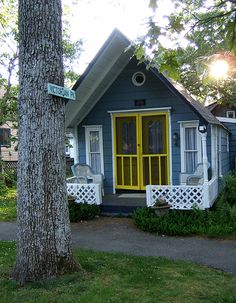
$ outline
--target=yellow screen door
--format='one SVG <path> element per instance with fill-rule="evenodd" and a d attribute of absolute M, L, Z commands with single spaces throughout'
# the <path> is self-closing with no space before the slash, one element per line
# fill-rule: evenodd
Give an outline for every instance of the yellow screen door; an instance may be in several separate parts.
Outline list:
<path fill-rule="evenodd" d="M 141 145 L 140 155 L 141 167 L 141 188 L 144 189 L 146 185 L 167 185 L 169 181 L 168 140 L 168 123 L 167 114 L 161 114 L 145 115 L 145 114 L 140 116 L 141 136 L 140 135 Z"/>
<path fill-rule="evenodd" d="M 168 124 L 167 113 L 154 113 L 150 114 L 132 114 L 114 115 L 114 133 L 115 169 L 115 185 L 117 189 L 122 189 L 143 190 L 147 184 L 169 184 L 169 178 L 168 145 Z"/>
<path fill-rule="evenodd" d="M 137 125 L 138 127 L 137 119 L 137 115 L 132 115 L 130 116 L 123 116 L 115 117 L 115 153 L 116 175 L 116 188 L 133 189 L 140 189 L 139 178 L 139 165 L 138 150 L 137 146 L 138 138 L 137 134 L 138 132 Z"/>

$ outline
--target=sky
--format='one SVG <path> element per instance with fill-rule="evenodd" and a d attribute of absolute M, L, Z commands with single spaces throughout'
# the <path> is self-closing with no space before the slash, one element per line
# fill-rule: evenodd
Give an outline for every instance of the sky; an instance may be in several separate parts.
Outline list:
<path fill-rule="evenodd" d="M 82 38 L 84 41 L 84 51 L 80 59 L 79 69 L 77 72 L 81 73 L 96 54 L 115 27 L 117 28 L 130 39 L 133 40 L 139 35 L 145 34 L 146 30 L 145 24 L 149 16 L 153 14 L 153 12 L 148 6 L 150 0 L 80 0 L 73 5 L 73 0 L 63 0 L 63 3 L 68 4 L 72 9 L 73 14 L 70 20 L 71 24 L 71 36 L 73 40 Z M 164 23 L 163 15 L 168 14 L 173 8 L 170 0 L 163 0 L 161 7 L 156 13 Z"/>

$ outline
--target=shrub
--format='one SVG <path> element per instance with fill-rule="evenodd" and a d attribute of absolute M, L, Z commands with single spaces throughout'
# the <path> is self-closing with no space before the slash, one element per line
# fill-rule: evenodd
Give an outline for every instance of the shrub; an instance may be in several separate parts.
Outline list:
<path fill-rule="evenodd" d="M 3 181 L 2 177 L 0 173 L 0 196 L 5 194 L 7 191 L 7 187 L 4 180 Z"/>
<path fill-rule="evenodd" d="M 99 206 L 92 204 L 82 203 L 70 202 L 69 205 L 69 214 L 70 222 L 77 222 L 83 220 L 90 220 L 94 218 L 95 218 L 95 216 L 99 215 L 100 211 L 100 210 Z"/>
<path fill-rule="evenodd" d="M 160 234 L 164 234 L 173 236 L 178 235 L 184 236 L 196 234 L 204 234 L 213 237 L 229 234 L 236 233 L 236 208 L 228 205 L 227 211 L 223 210 L 211 211 L 204 210 L 206 211 L 196 209 L 189 211 L 185 211 L 171 210 L 168 215 L 162 216 L 156 216 L 153 209 L 148 207 L 136 209 L 134 213 L 133 218 L 136 226 L 145 231 L 156 232 Z"/>
<path fill-rule="evenodd" d="M 7 187 L 15 187 L 17 182 L 17 173 L 16 169 L 10 169 L 8 170 L 4 173 L 4 175 L 5 183 Z"/>
<path fill-rule="evenodd" d="M 226 176 L 225 176 L 223 181 L 224 185 L 224 187 L 220 197 L 219 202 L 220 204 L 225 203 L 226 203 L 232 206 L 232 205 L 236 205 L 236 176 L 235 174 L 231 174 Z"/>

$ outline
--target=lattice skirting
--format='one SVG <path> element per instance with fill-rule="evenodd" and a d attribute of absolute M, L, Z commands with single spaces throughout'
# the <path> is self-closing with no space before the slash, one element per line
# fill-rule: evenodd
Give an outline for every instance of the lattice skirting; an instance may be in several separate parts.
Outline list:
<path fill-rule="evenodd" d="M 147 204 L 149 207 L 154 205 L 156 199 L 162 197 L 170 204 L 172 209 L 179 209 L 184 210 L 191 209 L 195 206 L 199 208 L 204 209 L 204 205 L 203 196 L 204 195 L 203 186 L 161 186 L 147 185 L 146 187 L 147 195 Z"/>
<path fill-rule="evenodd" d="M 80 203 L 96 204 L 98 205 L 102 203 L 101 190 L 101 188 L 99 184 L 91 184 L 93 183 L 85 184 L 71 183 L 67 183 L 67 194 L 76 198 L 75 202 Z"/>

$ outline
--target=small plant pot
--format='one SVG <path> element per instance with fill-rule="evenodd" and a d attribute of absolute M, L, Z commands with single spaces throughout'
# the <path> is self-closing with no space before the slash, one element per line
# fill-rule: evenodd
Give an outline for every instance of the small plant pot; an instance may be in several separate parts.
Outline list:
<path fill-rule="evenodd" d="M 68 196 L 67 200 L 68 198 L 68 203 L 70 204 L 75 203 L 76 198 L 72 196 Z"/>
<path fill-rule="evenodd" d="M 156 215 L 159 216 L 163 216 L 169 213 L 169 210 L 171 206 L 169 205 L 162 205 L 164 206 L 159 206 L 153 207 L 154 210 Z"/>

